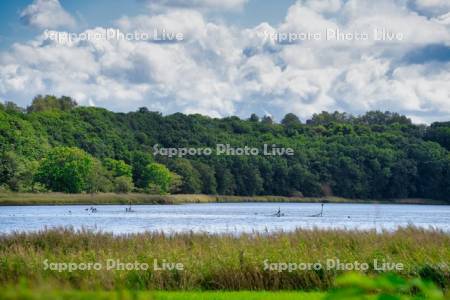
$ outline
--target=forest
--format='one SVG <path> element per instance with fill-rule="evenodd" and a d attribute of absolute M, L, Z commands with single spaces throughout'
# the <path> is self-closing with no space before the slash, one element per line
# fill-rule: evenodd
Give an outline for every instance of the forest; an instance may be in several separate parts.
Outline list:
<path fill-rule="evenodd" d="M 134 112 L 120 113 L 101 108 L 79 106 L 71 97 L 39 96 L 34 97 L 30 106 L 23 108 L 12 102 L 0 103 L 0 191 L 15 192 L 49 192 L 84 193 L 115 192 L 120 193 L 137 192 L 156 194 L 265 195 L 302 196 L 334 196 L 363 199 L 425 198 L 450 201 L 450 122 L 436 122 L 430 125 L 415 124 L 405 116 L 392 112 L 372 111 L 356 116 L 341 112 L 321 112 L 302 122 L 295 114 L 289 113 L 281 121 L 274 120 L 269 116 L 250 115 L 247 120 L 237 117 L 213 118 L 197 114 L 187 115 L 180 113 L 165 115 L 143 107 Z M 228 144 L 234 147 L 251 147 L 262 149 L 265 144 L 294 149 L 295 154 L 290 156 L 248 156 L 206 155 L 178 157 L 153 156 L 154 145 L 167 148 L 208 147 L 215 148 L 217 144 Z"/>

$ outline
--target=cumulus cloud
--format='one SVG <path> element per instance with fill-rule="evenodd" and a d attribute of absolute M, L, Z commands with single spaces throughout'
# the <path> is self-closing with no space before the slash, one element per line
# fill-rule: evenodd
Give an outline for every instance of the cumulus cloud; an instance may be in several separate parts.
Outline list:
<path fill-rule="evenodd" d="M 142 106 L 168 113 L 178 112 L 199 113 L 215 116 L 239 115 L 245 118 L 254 112 L 260 114 L 269 113 L 279 120 L 285 113 L 294 112 L 304 119 L 323 110 L 338 110 L 361 114 L 368 110 L 391 110 L 406 114 L 417 122 L 450 119 L 450 58 L 447 54 L 450 32 L 444 18 L 428 17 L 417 13 L 406 0 L 382 0 L 375 2 L 368 0 L 301 0 L 290 7 L 283 22 L 279 26 L 263 23 L 253 28 L 242 29 L 215 22 L 197 10 L 190 8 L 161 11 L 156 14 L 123 17 L 116 22 L 117 28 L 124 32 L 139 31 L 150 33 L 156 31 L 181 32 L 185 37 L 184 41 L 170 43 L 153 40 L 78 39 L 72 42 L 57 42 L 41 36 L 28 43 L 16 44 L 9 50 L 0 54 L 0 96 L 5 99 L 19 100 L 26 105 L 35 94 L 63 94 L 73 96 L 82 104 L 104 106 L 113 110 L 126 111 Z M 375 40 L 372 35 L 365 41 L 345 40 L 305 40 L 285 44 L 272 37 L 281 32 L 298 32 L 321 31 L 332 28 L 345 32 L 373 32 L 374 27 L 402 33 L 403 40 Z M 87 29 L 86 34 L 103 33 L 107 28 Z M 184 1 L 155 1 L 161 3 L 183 6 Z M 195 3 L 212 3 L 216 1 L 199 1 Z"/>
<path fill-rule="evenodd" d="M 206 30 L 206 24 L 204 18 L 198 11 L 192 10 L 174 10 L 161 13 L 157 15 L 140 15 L 132 17 L 125 16 L 119 19 L 116 23 L 119 28 L 125 32 L 135 32 L 133 31 L 146 32 L 152 35 L 155 31 L 160 32 L 181 33 L 185 39 L 203 38 Z"/>
<path fill-rule="evenodd" d="M 72 28 L 76 26 L 76 21 L 61 5 L 58 0 L 34 0 L 34 2 L 26 7 L 21 13 L 20 16 L 22 22 L 29 26 L 34 27 L 40 29 L 54 29 L 64 27 Z"/>
<path fill-rule="evenodd" d="M 193 0 L 144 0 L 152 10 L 157 10 L 169 8 L 185 8 L 192 9 L 217 10 L 238 10 L 242 9 L 245 4 L 248 0 Z"/>
<path fill-rule="evenodd" d="M 411 0 L 412 7 L 423 13 L 430 14 L 439 15 L 447 13 L 450 11 L 450 2 L 446 0 Z"/>

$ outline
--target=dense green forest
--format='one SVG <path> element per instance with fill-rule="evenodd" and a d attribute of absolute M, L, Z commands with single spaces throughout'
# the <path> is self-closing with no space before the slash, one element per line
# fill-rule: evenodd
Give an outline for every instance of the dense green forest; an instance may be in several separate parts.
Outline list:
<path fill-rule="evenodd" d="M 253 114 L 246 121 L 236 117 L 216 118 L 178 113 L 166 116 L 143 107 L 134 112 L 115 113 L 102 108 L 78 106 L 70 97 L 37 96 L 26 110 L 9 101 L 0 105 L 0 190 L 26 192 L 59 191 L 72 193 L 85 192 L 101 192 L 194 193 L 233 195 L 278 195 L 313 196 L 332 195 L 351 198 L 372 198 L 381 199 L 404 198 L 425 198 L 450 200 L 450 122 L 427 125 L 415 125 L 407 118 L 396 113 L 373 111 L 358 117 L 338 112 L 317 114 L 303 124 L 294 114 L 288 114 L 278 123 L 267 116 L 259 117 Z M 154 144 L 167 148 L 200 147 L 216 148 L 216 144 L 229 144 L 235 147 L 247 146 L 262 149 L 265 144 L 294 149 L 295 156 L 231 156 L 223 155 L 168 157 L 153 154 Z"/>

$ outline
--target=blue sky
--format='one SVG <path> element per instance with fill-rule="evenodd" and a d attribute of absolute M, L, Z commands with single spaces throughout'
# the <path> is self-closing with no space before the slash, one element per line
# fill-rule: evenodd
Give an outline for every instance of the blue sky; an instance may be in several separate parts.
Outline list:
<path fill-rule="evenodd" d="M 402 113 L 421 123 L 450 119 L 450 2 L 446 0 L 137 0 L 96 1 L 79 0 L 19 0 L 0 2 L 0 100 L 14 101 L 26 107 L 37 94 L 69 95 L 83 105 L 95 105 L 118 111 L 130 111 L 142 106 L 168 114 L 176 112 L 199 113 L 217 117 L 233 115 L 247 117 L 254 112 L 260 115 L 269 114 L 280 120 L 285 113 L 292 112 L 305 119 L 318 112 L 338 110 L 358 114 L 371 110 L 388 110 Z M 107 28 L 125 34 L 146 34 L 147 40 L 99 38 Z M 161 38 L 162 33 L 179 34 L 183 39 Z M 53 38 L 67 33 L 74 34 L 71 40 Z M 96 38 L 82 39 L 89 34 L 95 34 Z"/>
<path fill-rule="evenodd" d="M 125 15 L 137 15 L 145 11 L 147 11 L 145 1 L 133 0 L 117 0 L 113 1 L 105 0 L 60 0 L 61 5 L 70 13 L 80 19 L 81 22 L 79 30 L 97 26 L 113 26 L 114 21 Z M 281 22 L 285 16 L 288 7 L 295 3 L 295 0 L 250 0 L 241 11 L 237 11 L 221 13 L 216 13 L 214 17 L 221 18 L 227 21 L 238 26 L 245 27 L 255 26 L 262 22 L 268 22 L 272 24 L 277 24 Z M 20 22 L 20 14 L 23 9 L 32 2 L 29 0 L 16 0 L 14 1 L 2 1 L 0 4 L 0 18 L 1 22 L 0 31 L 0 47 L 4 49 L 10 46 L 11 43 L 18 42 L 22 42 L 30 39 L 40 31 L 37 29 L 28 27 Z"/>

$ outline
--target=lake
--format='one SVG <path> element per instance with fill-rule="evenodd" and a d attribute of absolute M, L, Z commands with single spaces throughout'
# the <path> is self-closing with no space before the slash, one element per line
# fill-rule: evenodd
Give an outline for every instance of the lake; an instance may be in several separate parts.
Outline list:
<path fill-rule="evenodd" d="M 77 229 L 82 228 L 105 231 L 118 234 L 151 231 L 163 231 L 167 233 L 182 232 L 235 233 L 290 231 L 299 228 L 321 228 L 393 230 L 401 226 L 413 225 L 419 227 L 428 228 L 432 227 L 450 232 L 450 206 L 420 205 L 358 204 L 324 204 L 323 217 L 310 217 L 321 212 L 320 204 L 315 203 L 208 203 L 206 204 L 159 205 L 150 205 L 132 206 L 132 212 L 125 212 L 127 206 L 115 205 L 95 206 L 98 212 L 89 212 L 90 206 L 6 206 L 0 207 L 0 233 L 8 233 L 15 231 L 34 231 L 46 228 L 70 226 Z M 274 215 L 279 209 L 284 216 L 278 217 Z"/>

